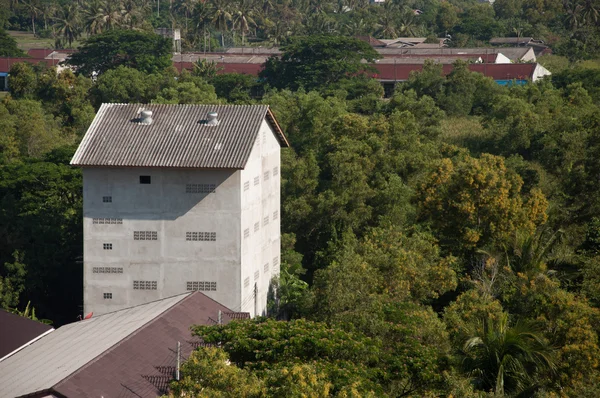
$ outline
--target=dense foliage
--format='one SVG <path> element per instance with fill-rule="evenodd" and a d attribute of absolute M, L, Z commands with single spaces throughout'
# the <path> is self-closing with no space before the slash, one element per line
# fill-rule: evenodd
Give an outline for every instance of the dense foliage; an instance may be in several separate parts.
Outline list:
<path fill-rule="evenodd" d="M 62 0 L 0 0 L 0 28 L 31 31 L 40 36 L 54 39 L 56 47 L 77 46 L 78 41 L 89 36 L 115 29 L 130 29 L 150 31 L 154 28 L 173 27 L 181 29 L 183 48 L 187 50 L 212 50 L 222 47 L 249 45 L 269 46 L 285 43 L 290 37 L 329 34 L 340 36 L 370 36 L 386 39 L 401 37 L 428 37 L 430 43 L 437 43 L 439 37 L 447 39 L 450 45 L 459 47 L 485 44 L 493 37 L 503 36 L 520 37 L 535 37 L 552 46 L 555 52 L 573 59 L 587 59 L 597 57 L 600 50 L 599 6 L 595 0 L 496 0 L 493 5 L 475 0 L 433 0 L 425 2 L 420 0 L 391 0 L 381 4 L 373 4 L 368 0 L 203 0 L 90 0 L 74 2 Z"/>
<path fill-rule="evenodd" d="M 194 329 L 195 334 L 219 348 L 197 350 L 182 369 L 182 381 L 172 384 L 175 396 L 299 396 L 443 396 L 474 397 L 488 394 L 544 397 L 600 395 L 600 308 L 600 182 L 600 99 L 597 72 L 583 66 L 563 70 L 554 80 L 504 88 L 456 63 L 451 75 L 442 76 L 439 66 L 429 63 L 385 100 L 378 83 L 359 75 L 338 74 L 314 89 L 298 74 L 280 90 L 238 75 L 218 75 L 210 66 L 200 64 L 191 72 L 141 70 L 114 64 L 94 80 L 69 72 L 16 63 L 12 69 L 13 91 L 0 105 L 0 306 L 23 311 L 29 301 L 39 316 L 63 325 L 81 315 L 81 173 L 67 164 L 100 102 L 216 103 L 265 103 L 271 106 L 292 146 L 282 152 L 282 268 L 269 304 L 271 318 Z M 332 62 L 345 55 L 332 51 Z"/>

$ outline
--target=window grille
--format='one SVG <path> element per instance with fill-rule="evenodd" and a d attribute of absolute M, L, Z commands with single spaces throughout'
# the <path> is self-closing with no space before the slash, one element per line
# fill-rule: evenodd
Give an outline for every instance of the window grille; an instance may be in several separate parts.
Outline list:
<path fill-rule="evenodd" d="M 112 299 L 112 293 L 103 293 L 104 300 L 105 299 Z"/>
<path fill-rule="evenodd" d="M 244 230 L 244 238 L 248 238 L 250 234 L 250 232 L 249 228 L 248 228 Z"/>
<path fill-rule="evenodd" d="M 254 178 L 254 183 L 255 187 L 257 185 L 259 185 L 260 180 L 258 176 Z"/>
<path fill-rule="evenodd" d="M 259 221 L 258 223 L 257 221 L 254 225 L 254 232 L 255 232 L 259 231 L 260 225 Z"/>
<path fill-rule="evenodd" d="M 216 291 L 217 289 L 217 282 L 211 281 L 212 282 L 206 281 L 188 281 L 186 284 L 187 291 Z"/>
<path fill-rule="evenodd" d="M 121 218 L 93 218 L 93 224 L 105 225 L 112 224 L 110 225 L 117 224 L 123 224 L 123 219 Z"/>
<path fill-rule="evenodd" d="M 265 216 L 267 217 L 264 217 L 263 222 L 263 226 L 265 226 L 269 224 L 269 216 Z"/>
<path fill-rule="evenodd" d="M 279 257 L 274 257 L 273 260 L 273 266 L 275 266 L 279 265 Z"/>
<path fill-rule="evenodd" d="M 265 173 L 264 171 L 264 179 L 265 181 L 269 180 L 270 176 L 270 171 L 266 171 Z"/>
<path fill-rule="evenodd" d="M 216 184 L 186 184 L 186 193 L 203 193 L 205 194 L 214 193 L 216 188 Z"/>
<path fill-rule="evenodd" d="M 112 243 L 103 243 L 103 249 L 106 250 L 112 250 Z"/>
<path fill-rule="evenodd" d="M 255 271 L 254 275 L 254 279 L 256 280 L 258 279 L 260 274 L 258 270 L 256 271 Z"/>
<path fill-rule="evenodd" d="M 93 267 L 93 273 L 105 273 L 122 274 L 123 272 L 123 268 L 121 267 Z"/>
<path fill-rule="evenodd" d="M 244 184 L 244 191 L 245 191 L 249 190 L 250 186 L 250 182 L 248 181 L 247 180 Z"/>
<path fill-rule="evenodd" d="M 134 240 L 157 240 L 157 231 L 134 231 Z"/>
<path fill-rule="evenodd" d="M 157 281 L 133 281 L 133 289 L 136 290 L 157 290 Z"/>
<path fill-rule="evenodd" d="M 246 279 L 245 277 L 244 283 L 244 287 L 249 287 L 250 280 L 248 276 Z"/>
<path fill-rule="evenodd" d="M 273 168 L 273 176 L 277 176 L 279 172 L 279 167 L 277 166 Z"/>
<path fill-rule="evenodd" d="M 269 263 L 266 263 L 264 266 L 264 272 L 266 275 L 269 271 Z"/>
<path fill-rule="evenodd" d="M 186 241 L 216 241 L 216 232 L 186 232 Z"/>
<path fill-rule="evenodd" d="M 277 210 L 273 212 L 273 220 L 277 220 L 278 218 L 278 210 Z"/>
<path fill-rule="evenodd" d="M 102 199 L 103 203 L 112 203 L 112 196 L 103 196 Z"/>
<path fill-rule="evenodd" d="M 140 176 L 139 178 L 140 184 L 151 184 L 151 176 Z"/>

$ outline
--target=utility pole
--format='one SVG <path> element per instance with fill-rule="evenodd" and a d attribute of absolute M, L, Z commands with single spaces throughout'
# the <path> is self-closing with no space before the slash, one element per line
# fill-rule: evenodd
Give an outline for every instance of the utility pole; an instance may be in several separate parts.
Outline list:
<path fill-rule="evenodd" d="M 181 348 L 179 340 L 177 343 L 177 358 L 176 373 L 175 377 L 178 382 L 180 379 L 180 360 Z"/>
<path fill-rule="evenodd" d="M 255 281 L 254 288 L 254 313 L 255 317 L 257 316 L 258 308 L 257 288 L 257 284 Z"/>

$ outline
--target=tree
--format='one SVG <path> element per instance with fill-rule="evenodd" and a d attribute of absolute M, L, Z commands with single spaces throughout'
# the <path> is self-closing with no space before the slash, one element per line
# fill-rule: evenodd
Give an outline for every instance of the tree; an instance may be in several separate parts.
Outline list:
<path fill-rule="evenodd" d="M 74 4 L 66 5 L 62 8 L 60 10 L 55 27 L 58 29 L 58 34 L 62 35 L 65 41 L 68 42 L 69 47 L 71 47 L 74 40 L 79 37 L 81 29 L 80 23 L 79 6 Z"/>
<path fill-rule="evenodd" d="M 112 30 L 107 32 L 90 37 L 85 40 L 79 51 L 73 54 L 66 60 L 67 64 L 73 66 L 79 74 L 90 76 L 94 73 L 102 74 L 108 70 L 123 66 L 134 68 L 141 72 L 151 73 L 162 71 L 172 65 L 171 55 L 172 41 L 157 34 L 125 30 Z"/>
<path fill-rule="evenodd" d="M 25 56 L 25 53 L 17 47 L 17 43 L 4 29 L 0 27 L 0 56 L 7 57 L 16 57 Z"/>
<path fill-rule="evenodd" d="M 554 351 L 540 332 L 531 325 L 522 321 L 517 321 L 515 325 L 510 326 L 508 320 L 508 314 L 504 313 L 498 320 L 484 318 L 472 337 L 465 342 L 462 348 L 462 366 L 474 379 L 475 385 L 482 391 L 492 391 L 500 395 L 518 393 L 532 394 L 543 384 L 543 380 L 538 378 L 546 372 L 556 370 Z"/>
<path fill-rule="evenodd" d="M 367 43 L 357 39 L 340 36 L 323 36 L 297 37 L 291 40 L 290 44 L 283 46 L 281 58 L 272 57 L 267 60 L 264 70 L 260 72 L 260 77 L 265 79 L 267 83 L 275 87 L 296 89 L 303 87 L 308 90 L 325 87 L 344 78 L 362 74 L 372 70 L 367 64 L 364 64 L 360 61 L 374 62 L 378 57 L 378 53 Z"/>
<path fill-rule="evenodd" d="M 522 180 L 517 174 L 506 168 L 503 158 L 483 153 L 480 159 L 464 156 L 454 160 L 448 159 L 441 160 L 420 186 L 419 193 L 421 216 L 431 221 L 445 244 L 449 244 L 452 251 L 480 247 L 490 244 L 500 248 L 505 247 L 517 231 L 527 231 L 532 234 L 537 226 L 546 222 L 546 210 L 548 203 L 544 195 L 537 189 L 532 190 L 528 198 L 521 196 Z"/>

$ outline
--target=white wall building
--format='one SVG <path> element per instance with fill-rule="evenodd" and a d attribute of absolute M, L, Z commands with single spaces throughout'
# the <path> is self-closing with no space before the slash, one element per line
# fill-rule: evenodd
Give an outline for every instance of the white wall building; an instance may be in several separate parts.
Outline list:
<path fill-rule="evenodd" d="M 252 316 L 265 314 L 268 288 L 272 277 L 279 274 L 280 245 L 280 148 L 289 144 L 268 107 L 263 105 L 165 105 L 103 104 L 70 163 L 82 167 L 84 184 L 84 311 L 98 314 L 129 307 L 192 290 L 199 290 L 234 311 L 249 312 Z"/>

